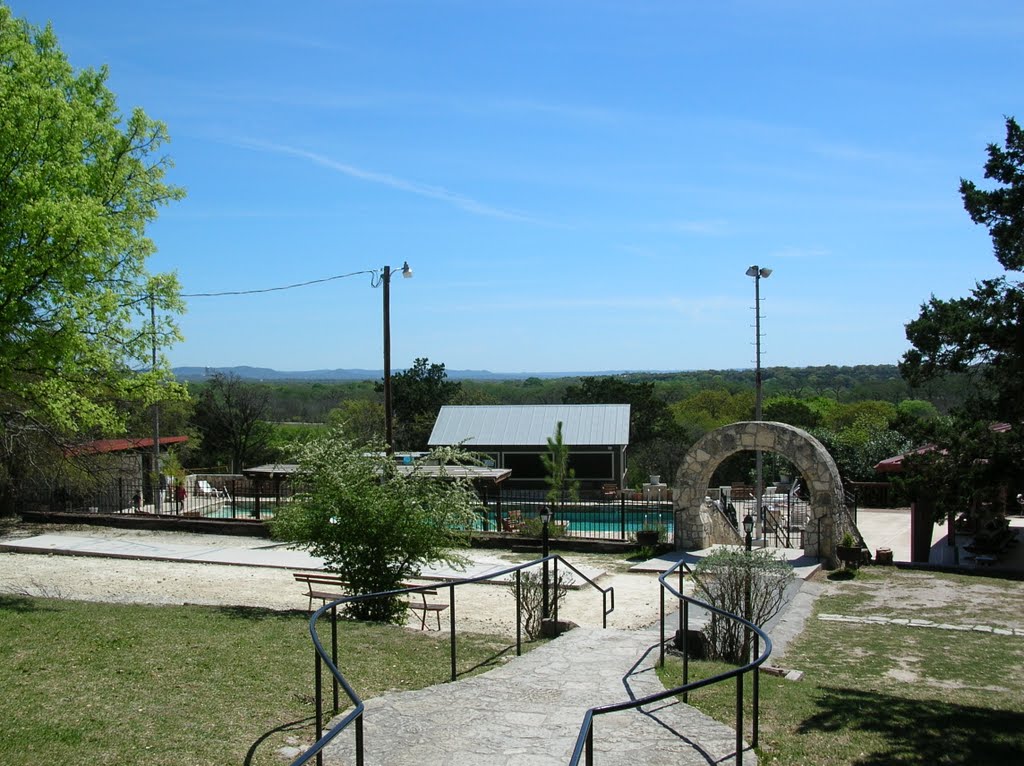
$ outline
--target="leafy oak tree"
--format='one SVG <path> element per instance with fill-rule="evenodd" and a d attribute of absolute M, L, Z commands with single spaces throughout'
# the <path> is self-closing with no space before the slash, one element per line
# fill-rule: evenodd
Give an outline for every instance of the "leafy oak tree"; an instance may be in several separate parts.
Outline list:
<path fill-rule="evenodd" d="M 0 328 L 0 511 L 12 509 L 13 491 L 30 456 L 25 452 L 45 432 L 53 442 L 85 433 L 122 433 L 128 412 L 169 396 L 183 396 L 183 390 L 169 383 L 169 372 L 162 360 L 156 371 L 149 371 L 153 343 L 162 348 L 180 338 L 172 316 L 183 309 L 175 276 L 148 274 L 144 264 L 156 248 L 144 231 L 161 206 L 184 195 L 163 179 L 172 162 L 161 151 L 168 138 L 164 125 L 137 109 L 126 117 L 119 112 L 114 94 L 106 87 L 107 69 L 74 71 L 51 30 L 32 27 L 0 4 Z"/>
<path fill-rule="evenodd" d="M 1024 317 L 1024 287 L 1019 276 L 1024 267 L 1024 133 L 1013 118 L 1007 118 L 1005 147 L 993 143 L 987 147 L 988 159 L 985 165 L 985 177 L 994 183 L 990 189 L 979 188 L 974 182 L 961 179 L 960 192 L 966 209 L 973 221 L 988 228 L 996 258 L 1007 274 L 978 282 L 969 297 L 945 300 L 933 296 L 922 307 L 919 317 L 906 326 L 906 335 L 913 348 L 905 354 L 900 364 L 901 373 L 915 386 L 950 373 L 966 373 L 973 377 L 974 385 L 966 407 L 975 417 L 1011 419 L 1019 423 L 1024 417 L 1024 337 L 1021 330 Z"/>
<path fill-rule="evenodd" d="M 205 465 L 228 463 L 231 472 L 239 473 L 245 466 L 264 462 L 273 457 L 271 446 L 274 431 L 266 421 L 269 393 L 265 387 L 243 381 L 235 374 L 217 373 L 201 386 L 192 421 L 202 436 L 201 457 Z"/>
<path fill-rule="evenodd" d="M 1007 118 L 1005 145 L 988 144 L 985 176 L 991 183 L 985 188 L 961 178 L 960 191 L 966 210 L 974 222 L 986 226 L 992 239 L 994 255 L 1006 273 L 998 277 L 977 282 L 969 297 L 947 300 L 934 297 L 922 306 L 920 316 L 908 324 L 905 331 L 913 348 L 904 355 L 899 369 L 912 384 L 919 385 L 954 373 L 969 377 L 973 383 L 964 405 L 954 410 L 952 425 L 936 432 L 934 440 L 943 448 L 931 457 L 908 462 L 908 473 L 917 461 L 923 480 L 916 482 L 937 495 L 936 517 L 965 510 L 980 496 L 1004 498 L 1024 487 L 1020 457 L 1024 452 L 1024 285 L 1019 275 L 1024 269 L 1024 133 L 1013 118 Z M 997 421 L 1009 423 L 1009 429 L 991 427 Z M 964 491 L 964 479 L 970 477 L 971 493 Z"/>
<path fill-rule="evenodd" d="M 441 406 L 450 403 L 461 390 L 461 383 L 448 380 L 444 363 L 429 363 L 428 358 L 417 358 L 412 367 L 392 377 L 392 405 L 395 422 L 394 447 L 400 450 L 423 450 L 427 448 L 427 443 Z M 383 390 L 382 384 L 376 384 L 379 391 Z"/>

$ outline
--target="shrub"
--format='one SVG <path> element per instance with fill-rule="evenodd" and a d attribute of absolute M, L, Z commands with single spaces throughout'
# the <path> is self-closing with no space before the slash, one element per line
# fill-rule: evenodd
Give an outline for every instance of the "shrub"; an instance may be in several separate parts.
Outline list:
<path fill-rule="evenodd" d="M 523 571 L 520 575 L 523 628 L 530 639 L 536 638 L 541 632 L 543 612 L 543 572 L 541 568 L 537 568 Z M 568 573 L 563 570 L 558 572 L 558 583 L 555 583 L 553 572 L 549 572 L 549 604 L 553 614 L 556 601 L 560 602 L 569 590 L 570 580 Z M 516 581 L 514 577 L 509 583 L 509 587 L 514 597 L 516 593 Z"/>
<path fill-rule="evenodd" d="M 695 568 L 694 575 L 697 596 L 713 606 L 736 615 L 745 616 L 756 625 L 762 625 L 776 615 L 782 606 L 785 590 L 794 577 L 791 565 L 763 549 L 749 551 L 721 548 L 700 561 Z M 714 614 L 703 630 L 709 651 L 714 658 L 737 663 L 743 662 L 746 654 L 744 627 L 740 622 Z M 746 592 L 748 582 L 750 590 L 750 611 L 746 613 Z"/>
<path fill-rule="evenodd" d="M 381 449 L 369 450 L 350 444 L 339 430 L 334 430 L 297 447 L 299 477 L 307 489 L 292 502 L 281 506 L 270 526 L 274 535 L 325 559 L 327 569 L 342 576 L 354 596 L 398 589 L 404 581 L 418 574 L 419 568 L 428 562 L 439 561 L 457 565 L 465 560 L 452 549 L 469 541 L 467 531 L 474 521 L 478 498 L 469 480 L 421 475 L 416 466 L 407 476 L 397 470 L 393 458 Z M 349 604 L 348 612 L 359 619 L 383 622 L 400 622 L 406 613 L 404 599 L 393 597 Z M 468 459 L 464 454 L 451 450 L 438 450 L 429 454 L 424 462 L 444 465 Z"/>
<path fill-rule="evenodd" d="M 519 529 L 519 534 L 524 537 L 533 538 L 541 538 L 543 534 L 543 522 L 540 518 L 534 517 L 524 519 Z M 564 536 L 566 532 L 564 525 L 560 524 L 549 523 L 548 528 L 548 535 L 550 539 L 556 539 Z"/>

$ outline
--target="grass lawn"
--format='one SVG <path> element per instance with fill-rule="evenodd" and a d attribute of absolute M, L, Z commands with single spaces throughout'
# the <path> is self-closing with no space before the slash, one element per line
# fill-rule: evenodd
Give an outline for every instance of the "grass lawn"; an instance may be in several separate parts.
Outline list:
<path fill-rule="evenodd" d="M 302 743 L 313 741 L 313 653 L 306 614 L 239 608 L 120 605 L 0 596 L 0 762 L 8 766 L 48 763 L 189 765 L 204 764 L 282 764 L 275 751 L 292 737 Z M 448 635 L 346 621 L 340 624 L 339 665 L 364 699 L 392 689 L 414 689 L 446 681 L 449 674 Z M 468 635 L 459 638 L 459 667 L 474 672 L 496 665 L 515 652 L 505 639 Z"/>
<path fill-rule="evenodd" d="M 947 764 L 1024 764 L 1024 638 L 986 633 L 819 621 L 812 616 L 800 638 L 792 644 L 780 665 L 805 671 L 804 679 L 796 683 L 761 674 L 760 763 L 782 766 L 801 764 L 856 764 L 860 766 Z M 854 580 L 832 584 L 818 600 L 815 613 L 854 614 L 881 614 L 963 624 L 1003 625 L 1008 615 L 1020 619 L 1022 583 L 959 576 L 905 572 L 889 568 L 859 572 Z M 735 684 L 729 683 L 690 694 L 690 703 L 728 725 L 734 725 Z M 691 679 L 710 676 L 725 667 L 714 663 L 691 662 Z M 681 664 L 666 668 L 665 684 L 679 685 Z M 942 590 L 946 597 L 936 600 L 918 589 L 928 587 Z M 962 608 L 953 611 L 949 603 L 962 603 Z"/>

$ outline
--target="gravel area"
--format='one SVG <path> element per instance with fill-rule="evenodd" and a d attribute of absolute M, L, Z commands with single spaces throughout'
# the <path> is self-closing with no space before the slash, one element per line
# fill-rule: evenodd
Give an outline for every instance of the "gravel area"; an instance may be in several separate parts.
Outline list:
<path fill-rule="evenodd" d="M 291 570 L 265 567 L 77 556 L 0 552 L 0 593 L 116 603 L 194 604 L 260 607 L 277 610 L 307 610 L 308 601 L 301 586 L 292 579 Z M 569 553 L 565 556 L 570 562 L 604 569 L 607 573 L 597 580 L 602 587 L 614 586 L 616 610 L 609 617 L 609 626 L 628 629 L 646 627 L 658 620 L 658 588 L 655 574 L 626 572 L 626 562 L 611 555 Z M 515 624 L 515 602 L 510 588 L 499 584 L 473 584 L 457 588 L 456 618 L 460 630 L 511 635 Z M 267 545 L 269 541 L 251 538 L 88 527 L 62 528 L 21 525 L 6 530 L 0 540 L 58 531 L 70 534 L 129 540 L 151 540 L 156 537 L 170 543 L 250 548 Z M 569 592 L 559 615 L 582 625 L 601 626 L 601 595 L 589 587 Z M 476 552 L 492 558 L 502 553 L 490 550 Z M 523 560 L 523 556 L 506 556 L 510 562 Z M 443 590 L 437 600 L 448 600 Z M 442 616 L 443 627 L 448 613 Z"/>

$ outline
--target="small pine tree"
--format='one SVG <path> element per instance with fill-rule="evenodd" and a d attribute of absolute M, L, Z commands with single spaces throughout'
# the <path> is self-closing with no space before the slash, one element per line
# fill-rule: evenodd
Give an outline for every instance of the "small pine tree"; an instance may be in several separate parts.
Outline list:
<path fill-rule="evenodd" d="M 557 423 L 554 437 L 547 437 L 548 455 L 541 455 L 541 459 L 547 474 L 545 481 L 549 488 L 546 499 L 553 504 L 560 505 L 567 500 L 579 500 L 579 482 L 575 477 L 575 471 L 568 466 L 569 458 L 569 447 L 563 441 L 563 421 Z"/>

